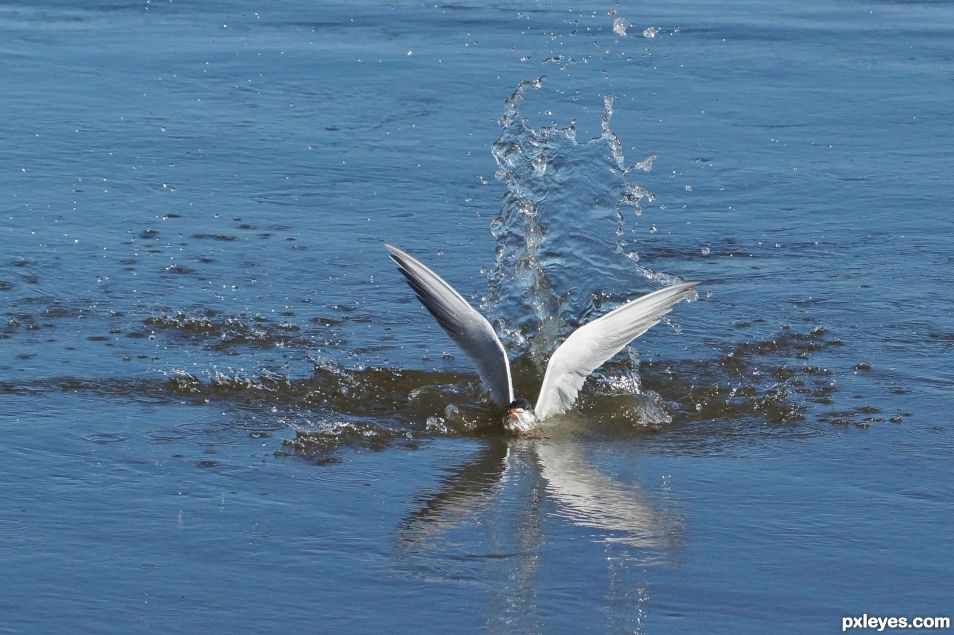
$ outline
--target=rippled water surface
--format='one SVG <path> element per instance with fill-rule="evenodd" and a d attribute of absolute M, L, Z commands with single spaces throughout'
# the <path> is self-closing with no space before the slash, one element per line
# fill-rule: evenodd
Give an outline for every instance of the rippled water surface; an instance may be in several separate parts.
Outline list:
<path fill-rule="evenodd" d="M 954 507 L 952 229 L 954 7 L 932 2 L 761 2 L 515 3 L 78 2 L 0 2 L 0 218 L 0 486 L 5 506 L 0 518 L 0 632 L 255 632 L 284 629 L 356 632 L 832 632 L 846 615 L 952 615 Z M 470 364 L 424 311 L 386 256 L 384 241 L 406 249 L 442 274 L 490 318 L 510 350 L 518 394 L 535 396 L 549 354 L 572 329 L 632 297 L 681 280 L 700 280 L 699 294 L 588 380 L 577 407 L 531 436 L 504 435 Z"/>

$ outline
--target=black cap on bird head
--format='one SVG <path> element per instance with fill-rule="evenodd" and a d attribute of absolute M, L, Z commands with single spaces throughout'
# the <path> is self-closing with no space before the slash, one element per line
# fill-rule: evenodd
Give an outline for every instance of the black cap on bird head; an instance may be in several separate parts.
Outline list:
<path fill-rule="evenodd" d="M 523 398 L 517 398 L 510 403 L 507 410 L 521 409 L 527 411 L 532 410 L 532 406 L 529 401 Z"/>

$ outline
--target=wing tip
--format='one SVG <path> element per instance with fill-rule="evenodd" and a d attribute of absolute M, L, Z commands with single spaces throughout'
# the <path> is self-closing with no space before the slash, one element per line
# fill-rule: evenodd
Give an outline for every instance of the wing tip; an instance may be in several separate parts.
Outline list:
<path fill-rule="evenodd" d="M 682 283 L 673 286 L 688 290 L 694 288 L 698 286 L 703 282 L 700 281 L 690 281 Z"/>
<path fill-rule="evenodd" d="M 697 287 L 703 282 L 701 281 L 690 281 L 678 286 L 682 287 L 681 291 L 685 292 L 694 290 Z M 690 299 L 695 299 L 694 297 Z M 698 298 L 698 296 L 695 297 Z"/>
<path fill-rule="evenodd" d="M 703 282 L 699 281 L 690 281 L 668 286 L 669 287 L 663 287 L 643 297 L 653 296 L 659 294 L 664 295 L 670 298 L 674 304 L 682 300 L 693 301 L 699 297 L 697 293 L 695 296 L 689 294 Z M 642 299 L 638 297 L 636 300 Z"/>
<path fill-rule="evenodd" d="M 407 255 L 403 251 L 387 243 L 383 243 L 384 247 L 388 251 L 390 258 L 396 261 L 400 258 Z"/>

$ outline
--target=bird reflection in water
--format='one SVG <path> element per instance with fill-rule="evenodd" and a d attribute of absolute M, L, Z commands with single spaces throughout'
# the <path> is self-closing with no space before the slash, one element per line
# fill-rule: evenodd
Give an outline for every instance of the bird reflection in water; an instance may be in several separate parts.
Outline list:
<path fill-rule="evenodd" d="M 599 470 L 586 456 L 594 445 L 594 438 L 581 431 L 581 422 L 574 417 L 563 417 L 539 433 L 517 437 L 494 436 L 483 439 L 483 445 L 470 461 L 447 470 L 437 490 L 422 491 L 417 498 L 419 505 L 401 524 L 398 537 L 399 555 L 416 572 L 424 576 L 462 580 L 506 579 L 508 583 L 492 591 L 487 622 L 533 632 L 541 629 L 535 606 L 540 587 L 554 585 L 553 566 L 570 568 L 568 574 L 559 576 L 562 591 L 572 584 L 580 567 L 606 566 L 606 587 L 601 600 L 615 609 L 605 614 L 624 623 L 610 625 L 613 630 L 641 631 L 648 594 L 641 574 L 646 566 L 668 562 L 679 547 L 683 523 L 681 515 L 670 510 L 668 499 L 645 495 L 635 483 L 618 481 Z M 571 549 L 562 550 L 558 558 L 543 555 L 544 550 L 569 540 Z M 574 527 L 586 530 L 582 538 L 597 545 L 579 546 L 581 535 Z M 593 553 L 600 553 L 600 562 L 594 562 Z"/>

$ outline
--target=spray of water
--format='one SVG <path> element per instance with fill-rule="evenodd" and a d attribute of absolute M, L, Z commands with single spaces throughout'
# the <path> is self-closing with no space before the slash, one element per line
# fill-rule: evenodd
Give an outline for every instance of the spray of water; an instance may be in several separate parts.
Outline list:
<path fill-rule="evenodd" d="M 620 140 L 610 127 L 614 102 L 612 94 L 605 95 L 601 135 L 585 141 L 577 141 L 575 125 L 533 127 L 521 110 L 526 91 L 542 87 L 545 77 L 521 83 L 505 102 L 505 110 L 499 122 L 503 132 L 491 148 L 498 167 L 496 177 L 507 185 L 499 213 L 490 226 L 497 241 L 496 258 L 483 304 L 510 349 L 527 354 L 534 365 L 541 371 L 553 350 L 568 333 L 601 312 L 604 301 L 615 303 L 637 296 L 662 283 L 672 284 L 679 279 L 652 271 L 639 264 L 627 218 L 642 213 L 642 202 L 651 202 L 654 195 L 633 181 L 633 173 L 650 169 L 655 156 L 629 166 L 625 161 Z"/>

